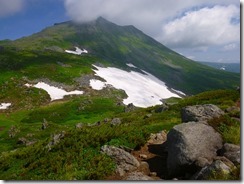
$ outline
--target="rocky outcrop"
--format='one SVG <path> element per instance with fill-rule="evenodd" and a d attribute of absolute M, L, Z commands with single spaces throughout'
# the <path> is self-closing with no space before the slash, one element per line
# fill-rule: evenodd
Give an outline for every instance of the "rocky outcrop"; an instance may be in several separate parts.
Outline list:
<path fill-rule="evenodd" d="M 188 122 L 193 121 L 197 122 L 202 121 L 206 121 L 211 119 L 215 117 L 218 117 L 224 114 L 224 112 L 219 108 L 215 105 L 209 104 L 204 104 L 206 105 L 201 105 L 189 106 L 182 108 L 181 114 L 182 120 L 182 122 Z"/>
<path fill-rule="evenodd" d="M 186 172 L 191 173 L 195 172 L 197 168 L 201 167 L 210 163 L 212 163 L 213 159 L 217 154 L 216 151 L 222 147 L 222 139 L 220 134 L 218 133 L 210 126 L 201 122 L 189 122 L 174 126 L 170 131 L 167 136 L 168 155 L 167 162 L 168 171 L 170 176 L 178 176 Z"/>
<path fill-rule="evenodd" d="M 132 171 L 138 168 L 140 165 L 139 161 L 132 155 L 131 154 L 127 152 L 122 149 L 112 146 L 104 145 L 103 147 L 102 145 L 101 151 L 109 156 L 115 161 L 116 165 L 116 174 L 117 172 L 120 176 L 124 176 L 126 172 Z"/>

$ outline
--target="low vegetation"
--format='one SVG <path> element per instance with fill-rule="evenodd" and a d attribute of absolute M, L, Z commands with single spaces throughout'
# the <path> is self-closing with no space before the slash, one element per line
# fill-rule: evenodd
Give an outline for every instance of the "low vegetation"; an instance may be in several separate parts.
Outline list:
<path fill-rule="evenodd" d="M 180 110 L 183 106 L 200 104 L 213 103 L 224 109 L 235 104 L 239 97 L 239 92 L 232 90 L 220 90 L 206 92 L 190 97 L 183 99 L 168 99 L 169 109 L 160 113 L 157 113 L 158 106 L 142 109 L 139 108 L 130 112 L 124 112 L 125 107 L 117 103 L 118 94 L 123 95 L 122 93 L 114 92 L 115 96 L 112 98 L 100 97 L 95 97 L 87 99 L 87 97 L 77 97 L 70 101 L 63 101 L 34 109 L 30 111 L 22 110 L 0 114 L 1 128 L 1 135 L 0 178 L 5 180 L 80 180 L 103 179 L 114 171 L 115 167 L 115 163 L 108 157 L 100 152 L 100 147 L 106 144 L 111 145 L 128 147 L 133 149 L 137 149 L 146 142 L 151 133 L 155 133 L 164 130 L 169 130 L 175 125 L 181 123 Z M 219 119 L 215 119 L 211 124 L 223 135 L 225 142 L 229 142 L 238 144 L 240 137 L 240 125 L 235 121 L 231 120 L 231 116 L 227 114 Z M 109 124 L 113 118 L 120 118 L 122 124 L 116 125 Z M 55 145 L 51 143 L 56 135 L 62 135 Z M 22 139 L 35 142 L 34 144 L 27 146 L 23 142 Z M 42 129 L 42 123 L 48 123 L 47 129 Z M 9 134 L 11 130 L 16 133 L 11 138 Z M 81 122 L 84 124 L 78 128 L 74 126 Z M 84 108 L 79 110 L 81 103 Z M 98 122 L 100 124 L 92 124 Z"/>

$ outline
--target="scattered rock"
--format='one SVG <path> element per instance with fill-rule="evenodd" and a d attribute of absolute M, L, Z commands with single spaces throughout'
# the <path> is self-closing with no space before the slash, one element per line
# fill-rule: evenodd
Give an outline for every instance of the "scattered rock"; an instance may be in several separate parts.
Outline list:
<path fill-rule="evenodd" d="M 28 146 L 32 145 L 36 143 L 36 141 L 34 140 L 31 141 L 25 138 L 26 137 L 22 137 L 18 139 L 17 144 Z"/>
<path fill-rule="evenodd" d="M 134 103 L 131 103 L 127 105 L 124 110 L 126 112 L 131 112 L 137 109 L 137 107 L 132 104 Z"/>
<path fill-rule="evenodd" d="M 234 106 L 228 108 L 224 111 L 228 113 L 235 111 L 238 112 L 240 112 L 240 107 Z"/>
<path fill-rule="evenodd" d="M 188 122 L 193 121 L 197 122 L 202 121 L 206 121 L 211 119 L 215 117 L 218 117 L 224 114 L 224 113 L 221 109 L 214 105 L 210 104 L 204 104 L 206 105 L 201 105 L 189 106 L 182 108 L 181 114 L 182 120 L 182 122 Z"/>
<path fill-rule="evenodd" d="M 240 146 L 232 144 L 226 143 L 225 143 L 223 147 L 220 152 L 222 153 L 219 153 L 223 156 L 224 156 L 229 159 L 229 160 L 235 164 L 240 164 Z"/>
<path fill-rule="evenodd" d="M 16 134 L 20 132 L 19 128 L 17 128 L 17 127 L 13 125 L 13 127 L 12 125 L 8 132 L 10 138 L 14 138 L 16 135 Z"/>
<path fill-rule="evenodd" d="M 165 103 L 161 105 L 156 109 L 155 108 L 155 113 L 161 113 L 167 110 L 168 110 L 169 106 L 168 108 L 168 104 L 167 106 Z"/>
<path fill-rule="evenodd" d="M 152 115 L 153 114 L 148 114 L 146 115 L 145 115 L 143 119 L 146 119 L 151 117 Z"/>
<path fill-rule="evenodd" d="M 27 142 L 27 139 L 23 137 L 22 137 L 18 139 L 17 144 L 24 144 L 24 146 Z"/>
<path fill-rule="evenodd" d="M 76 129 L 80 129 L 85 125 L 83 123 L 79 123 L 78 124 L 77 123 L 75 127 Z"/>
<path fill-rule="evenodd" d="M 157 175 L 157 173 L 155 172 L 151 172 L 150 171 L 149 176 L 156 177 Z"/>
<path fill-rule="evenodd" d="M 129 174 L 126 178 L 123 179 L 125 180 L 129 180 L 134 181 L 132 180 L 136 181 L 135 180 L 139 181 L 146 180 L 154 180 L 154 179 L 140 172 L 136 172 L 138 171 L 130 173 Z"/>
<path fill-rule="evenodd" d="M 205 165 L 207 161 L 211 163 L 216 155 L 216 151 L 222 147 L 222 140 L 221 135 L 217 132 L 210 126 L 200 122 L 188 122 L 190 123 L 185 123 L 174 126 L 170 131 L 167 136 L 168 154 L 167 161 L 167 165 L 168 171 L 170 176 L 176 177 L 189 172 L 189 173 L 194 172 L 196 168 L 200 167 L 200 165 Z M 194 164 L 200 161 L 200 163 L 204 161 L 204 163 L 197 165 Z M 201 160 L 198 159 L 201 158 Z"/>
<path fill-rule="evenodd" d="M 152 134 L 150 135 L 150 139 L 148 141 L 149 144 L 160 144 L 164 143 L 167 139 L 167 135 L 166 131 L 162 130 L 164 131 L 158 132 L 160 133 Z"/>
<path fill-rule="evenodd" d="M 46 119 L 44 118 L 41 129 L 44 130 L 48 127 L 48 123 Z"/>
<path fill-rule="evenodd" d="M 52 135 L 52 140 L 48 143 L 47 147 L 49 151 L 51 150 L 51 146 L 53 146 L 59 143 L 61 139 L 65 137 L 65 131 L 63 131 L 60 133 Z"/>
<path fill-rule="evenodd" d="M 232 170 L 234 167 L 233 163 L 232 162 L 232 166 L 230 166 L 226 165 L 223 161 L 219 160 L 214 161 L 211 165 L 210 165 L 203 168 L 197 173 L 192 177 L 192 179 L 197 180 L 207 180 L 211 178 L 212 176 L 213 178 L 213 174 L 229 174 Z"/>
<path fill-rule="evenodd" d="M 101 151 L 109 156 L 115 161 L 117 166 L 116 169 L 116 174 L 117 172 L 120 176 L 124 176 L 126 172 L 132 171 L 139 167 L 140 165 L 140 164 L 136 158 L 134 156 L 127 152 L 122 149 L 112 146 L 104 145 L 103 147 L 102 145 Z"/>
<path fill-rule="evenodd" d="M 146 158 L 147 160 L 147 155 L 143 154 L 140 154 L 139 157 L 140 158 L 145 160 Z"/>
<path fill-rule="evenodd" d="M 111 122 L 109 123 L 114 126 L 122 124 L 121 123 L 121 119 L 119 118 L 113 118 Z"/>

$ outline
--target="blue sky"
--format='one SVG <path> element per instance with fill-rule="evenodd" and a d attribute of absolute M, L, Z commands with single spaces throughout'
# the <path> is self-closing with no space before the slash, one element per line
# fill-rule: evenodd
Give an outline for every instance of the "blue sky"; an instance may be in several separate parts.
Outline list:
<path fill-rule="evenodd" d="M 56 23 L 71 20 L 81 23 L 95 19 L 99 16 L 102 16 L 110 21 L 120 25 L 133 25 L 158 41 L 188 58 L 199 61 L 222 62 L 240 62 L 240 1 L 234 0 L 169 0 L 112 0 L 0 0 L 0 40 L 7 39 L 16 39 L 30 35 Z"/>

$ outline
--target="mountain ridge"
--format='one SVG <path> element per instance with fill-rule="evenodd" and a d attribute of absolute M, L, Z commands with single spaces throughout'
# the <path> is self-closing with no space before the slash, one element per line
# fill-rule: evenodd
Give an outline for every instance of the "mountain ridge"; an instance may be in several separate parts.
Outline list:
<path fill-rule="evenodd" d="M 89 54 L 105 61 L 111 66 L 113 66 L 128 70 L 126 63 L 131 63 L 141 69 L 147 71 L 166 83 L 170 87 L 184 92 L 189 95 L 198 93 L 206 90 L 233 88 L 239 85 L 240 76 L 216 70 L 193 61 L 177 53 L 158 42 L 133 26 L 120 26 L 108 21 L 100 16 L 97 20 L 81 24 L 72 22 L 72 21 L 65 22 L 46 28 L 40 32 L 28 37 L 22 38 L 11 42 L 7 42 L 8 45 L 27 50 L 49 50 L 57 52 L 64 52 L 65 49 L 71 49 L 76 46 L 87 49 L 90 53 Z M 222 82 L 226 80 L 226 84 Z"/>

